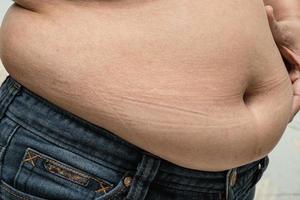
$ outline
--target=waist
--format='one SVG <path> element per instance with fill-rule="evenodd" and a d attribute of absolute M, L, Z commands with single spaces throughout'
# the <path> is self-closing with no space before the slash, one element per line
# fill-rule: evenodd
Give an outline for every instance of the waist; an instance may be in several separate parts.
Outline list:
<path fill-rule="evenodd" d="M 180 190 L 201 191 L 213 190 L 218 191 L 223 191 L 228 181 L 228 175 L 232 170 L 236 170 L 238 179 L 237 182 L 245 186 L 250 186 L 246 184 L 252 181 L 259 171 L 266 168 L 268 163 L 268 157 L 233 169 L 216 172 L 203 171 L 190 169 L 179 166 L 162 159 L 131 144 L 120 138 L 109 131 L 85 121 L 50 103 L 46 100 L 29 91 L 11 78 L 7 78 L 1 87 L 0 93 L 2 112 L 22 127 L 30 131 L 35 135 L 48 141 L 60 147 L 79 154 L 98 163 L 104 163 L 105 165 L 121 172 L 126 171 L 130 171 L 134 172 L 143 155 L 146 154 L 162 161 L 156 177 L 155 182 L 163 186 L 170 187 Z M 3 110 L 6 106 L 8 110 Z"/>
<path fill-rule="evenodd" d="M 123 7 L 86 7 L 70 5 L 35 13 L 15 6 L 10 10 L 2 27 L 1 42 L 1 58 L 8 72 L 19 82 L 32 91 L 58 106 L 90 122 L 105 128 L 141 148 L 172 162 L 189 168 L 215 170 L 226 169 L 247 163 L 265 156 L 277 143 L 286 125 L 291 105 L 291 85 L 271 35 L 262 2 L 258 1 L 247 1 L 249 7 L 237 2 L 241 9 L 232 9 L 229 1 L 219 8 L 220 13 L 215 11 L 215 5 L 203 6 L 203 1 L 194 1 L 197 6 L 185 5 L 163 1 L 155 2 L 165 2 L 169 7 L 161 6 L 159 12 L 156 6 L 143 7 L 133 6 L 127 9 Z M 47 41 L 46 46 L 41 46 L 42 41 Z M 21 37 L 13 37 L 22 31 Z M 245 29 L 244 23 L 248 24 L 249 29 Z M 222 16 L 225 11 L 231 15 Z M 271 117 L 278 113 L 278 118 Z M 78 15 L 73 15 L 75 9 Z"/>

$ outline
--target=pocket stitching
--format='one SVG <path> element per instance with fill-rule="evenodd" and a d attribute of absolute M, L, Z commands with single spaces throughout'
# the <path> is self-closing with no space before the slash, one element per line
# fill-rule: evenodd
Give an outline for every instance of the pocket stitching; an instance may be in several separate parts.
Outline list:
<path fill-rule="evenodd" d="M 75 174 L 75 172 L 77 173 L 74 168 L 75 167 L 70 166 L 67 164 L 65 164 L 60 161 L 55 159 L 55 158 L 52 157 L 42 153 L 29 147 L 29 148 L 26 149 L 25 155 L 26 157 L 27 152 L 30 151 L 31 151 L 37 154 L 39 158 L 46 160 L 49 160 L 58 164 L 62 163 L 62 167 L 64 164 L 65 166 L 63 167 L 65 167 L 70 170 L 71 170 L 72 167 Z M 98 180 L 99 183 L 102 179 L 102 182 L 106 184 L 111 186 L 112 187 L 115 185 L 109 182 L 103 180 L 105 179 L 99 178 L 99 181 L 98 179 L 93 177 L 93 176 L 85 174 L 83 173 L 85 172 L 77 172 L 80 173 L 84 174 L 85 177 L 92 178 L 90 179 Z M 63 177 L 61 178 L 64 178 L 66 180 L 73 182 L 75 181 L 72 181 Z M 80 171 L 79 168 L 78 171 Z M 76 181 L 75 183 L 77 183 Z M 81 183 L 80 185 L 82 185 Z"/>
<path fill-rule="evenodd" d="M 42 160 L 42 162 L 46 162 L 49 161 L 53 163 L 55 163 L 60 166 L 75 173 L 75 174 L 79 174 L 89 179 L 86 185 L 84 185 L 76 181 L 63 176 L 62 175 L 53 173 L 48 170 L 43 163 L 43 168 L 45 169 L 40 169 L 40 166 L 36 169 L 43 170 L 44 170 L 50 174 L 51 174 L 56 177 L 58 177 L 70 182 L 71 183 L 76 184 L 82 186 L 87 186 L 90 180 L 94 180 L 98 183 L 100 188 L 95 191 L 93 191 L 97 193 L 104 192 L 104 194 L 108 192 L 113 188 L 114 188 L 114 184 L 111 183 L 106 181 L 102 178 L 96 178 L 91 175 L 86 174 L 83 172 L 77 172 L 73 167 L 66 164 L 61 161 L 57 160 L 54 158 L 29 147 L 26 150 L 21 163 L 20 164 L 19 169 L 15 177 L 14 182 L 14 187 L 16 187 L 17 177 L 18 179 L 19 174 L 22 169 L 26 168 L 24 165 L 27 156 L 29 152 L 32 152 L 37 158 Z M 31 164 L 34 169 L 35 165 Z M 77 170 L 80 171 L 80 169 Z"/>
<path fill-rule="evenodd" d="M 12 191 L 9 191 L 11 190 L 7 188 L 2 185 L 1 188 L 10 194 L 18 198 L 18 199 L 25 200 L 31 200 L 29 198 L 20 196 L 21 195 L 16 194 Z"/>
<path fill-rule="evenodd" d="M 60 142 L 62 143 L 58 143 L 54 142 L 57 141 L 57 138 L 51 136 L 45 137 L 46 136 L 39 134 L 44 132 L 43 131 L 43 130 L 39 128 L 35 127 L 36 128 L 31 128 L 19 118 L 8 111 L 8 118 L 14 122 L 18 124 L 19 127 L 29 132 L 34 135 L 39 137 L 46 141 L 56 145 L 58 147 L 63 148 L 73 153 L 77 154 L 82 157 L 86 157 L 86 159 L 91 160 L 91 161 L 103 166 L 119 172 L 123 172 L 123 167 L 120 171 L 120 167 L 117 165 L 113 165 L 113 163 L 105 160 L 103 160 L 99 157 L 97 155 L 96 159 L 98 159 L 102 161 L 108 162 L 112 165 L 106 165 L 92 158 L 84 152 L 79 152 L 78 148 L 74 145 L 70 143 L 63 141 Z M 70 150 L 73 148 L 75 150 Z"/>
<path fill-rule="evenodd" d="M 125 190 L 126 189 L 128 188 L 124 186 L 123 187 L 123 188 L 118 191 L 118 192 L 114 194 L 110 197 L 109 198 L 108 200 L 113 200 L 114 198 L 115 197 Z"/>
<path fill-rule="evenodd" d="M 17 188 L 17 186 L 16 182 L 18 178 L 20 173 L 21 173 L 21 169 L 24 168 L 22 166 L 24 165 L 24 161 L 26 157 L 29 150 L 31 150 L 31 148 L 27 148 L 24 155 L 23 156 L 22 161 L 19 166 L 18 170 L 14 178 L 13 185 L 13 187 Z M 35 152 L 34 150 L 33 152 Z"/>
<path fill-rule="evenodd" d="M 72 169 L 71 166 L 68 166 L 62 163 L 60 163 L 56 161 L 49 159 L 45 159 L 46 162 L 43 163 L 44 167 L 48 172 L 65 179 L 69 181 L 71 181 L 78 184 L 83 186 L 87 186 L 89 182 L 89 180 L 87 179 L 92 178 L 92 177 L 81 172 L 77 171 L 74 170 L 76 169 Z M 61 174 L 50 171 L 46 165 L 48 163 L 49 163 L 65 169 L 70 171 L 73 172 L 73 173 L 83 177 L 84 178 L 88 180 L 85 180 L 85 183 L 80 182 L 73 179 L 69 179 Z"/>

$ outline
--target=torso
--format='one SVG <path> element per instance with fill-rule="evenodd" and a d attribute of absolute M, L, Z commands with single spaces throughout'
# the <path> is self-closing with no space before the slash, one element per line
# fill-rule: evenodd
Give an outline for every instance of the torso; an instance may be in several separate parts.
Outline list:
<path fill-rule="evenodd" d="M 291 108 L 292 93 L 290 81 L 269 29 L 263 6 L 262 0 L 188 1 L 137 1 L 133 0 L 115 1 L 78 1 L 56 0 L 50 1 L 20 0 L 16 2 L 31 10 L 13 6 L 8 12 L 1 30 L 1 58 L 7 70 L 12 76 L 26 87 L 61 107 L 81 117 L 105 128 L 141 147 L 185 167 L 193 167 L 192 161 L 183 162 L 177 161 L 168 148 L 176 145 L 185 138 L 201 134 L 209 140 L 205 142 L 206 154 L 217 157 L 214 145 L 230 146 L 231 142 L 223 139 L 217 133 L 236 134 L 254 134 L 264 141 L 258 141 L 267 149 L 260 151 L 260 157 L 268 153 L 277 143 L 288 121 Z M 257 136 L 263 131 L 265 136 Z M 141 138 L 138 134 L 148 136 Z M 186 152 L 190 151 L 188 143 Z M 202 167 L 209 170 L 209 166 Z"/>

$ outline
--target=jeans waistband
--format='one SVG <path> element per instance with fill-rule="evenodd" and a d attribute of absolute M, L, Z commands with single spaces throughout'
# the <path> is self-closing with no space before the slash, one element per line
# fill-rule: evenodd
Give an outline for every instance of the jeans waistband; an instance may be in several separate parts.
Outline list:
<path fill-rule="evenodd" d="M 35 94 L 27 89 L 10 77 L 9 76 L 1 86 L 0 97 L 2 99 L 10 93 L 17 93 L 9 104 L 5 113 L 8 117 L 12 118 L 23 127 L 31 128 L 37 130 L 36 132 L 39 136 L 63 145 L 69 146 L 78 151 L 85 152 L 87 156 L 91 156 L 109 163 L 117 169 L 122 170 L 136 170 L 138 164 L 141 160 L 144 154 L 149 155 L 156 159 L 160 159 L 160 165 L 155 179 L 160 182 L 175 187 L 186 190 L 197 190 L 197 188 L 207 188 L 219 191 L 224 190 L 229 173 L 232 169 L 219 172 L 208 172 L 185 168 L 174 164 L 166 160 L 164 160 L 124 140 L 113 133 L 101 127 L 92 124 L 56 106 Z M 267 157 L 262 159 L 234 169 L 239 177 L 244 177 L 249 179 L 258 169 L 266 166 L 268 161 Z M 108 149 L 107 146 L 112 147 Z"/>

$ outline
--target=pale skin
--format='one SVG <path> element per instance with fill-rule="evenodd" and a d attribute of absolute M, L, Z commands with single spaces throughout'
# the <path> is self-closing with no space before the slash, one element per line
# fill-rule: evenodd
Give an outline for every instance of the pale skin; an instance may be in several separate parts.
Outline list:
<path fill-rule="evenodd" d="M 2 25 L 0 39 L 1 58 L 5 67 L 12 77 L 37 94 L 80 117 L 105 128 L 133 144 L 178 165 L 193 169 L 212 171 L 219 171 L 242 165 L 261 158 L 269 153 L 278 142 L 292 115 L 297 112 L 297 102 L 293 96 L 293 86 L 280 56 L 268 25 L 263 2 L 259 0 L 191 1 L 188 5 L 183 1 L 70 1 L 64 0 L 53 1 L 17 0 L 17 4 L 10 9 Z M 292 113 L 293 101 L 295 106 Z"/>
<path fill-rule="evenodd" d="M 293 86 L 294 95 L 293 100 L 293 107 L 290 122 L 300 109 L 300 2 L 297 0 L 265 0 L 266 10 L 270 26 L 274 39 L 277 44 L 280 51 L 283 56 L 288 62 L 291 68 L 289 73 Z"/>

